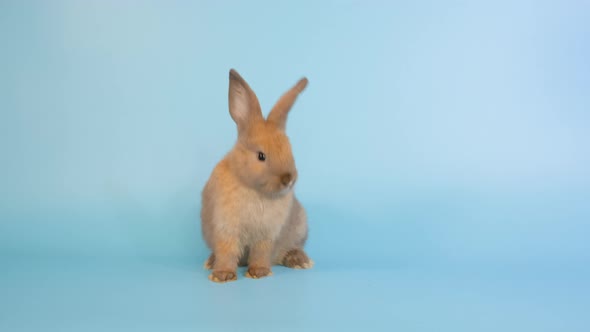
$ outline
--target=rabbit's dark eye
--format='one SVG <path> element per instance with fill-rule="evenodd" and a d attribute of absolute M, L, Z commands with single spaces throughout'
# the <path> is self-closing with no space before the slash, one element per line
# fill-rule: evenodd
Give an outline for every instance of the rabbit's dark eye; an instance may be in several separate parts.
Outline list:
<path fill-rule="evenodd" d="M 258 160 L 260 161 L 264 161 L 266 160 L 266 156 L 265 153 L 261 152 L 258 152 Z"/>

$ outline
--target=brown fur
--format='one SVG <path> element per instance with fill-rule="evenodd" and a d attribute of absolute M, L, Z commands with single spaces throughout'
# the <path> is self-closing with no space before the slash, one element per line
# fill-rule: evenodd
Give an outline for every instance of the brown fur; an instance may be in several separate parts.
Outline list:
<path fill-rule="evenodd" d="M 298 269 L 311 268 L 313 265 L 313 261 L 311 261 L 303 250 L 299 249 L 292 249 L 286 253 L 283 259 L 283 265 L 289 267 Z"/>
<path fill-rule="evenodd" d="M 293 193 L 293 186 L 297 179 L 297 172 L 289 141 L 285 133 L 285 127 L 288 113 L 300 92 L 307 86 L 307 79 L 302 79 L 278 101 L 271 111 L 266 121 L 263 117 L 257 97 L 246 82 L 235 70 L 230 70 L 229 103 L 230 115 L 237 125 L 238 139 L 234 147 L 215 167 L 202 193 L 202 207 L 201 214 L 203 238 L 213 253 L 205 263 L 205 267 L 213 270 L 208 279 L 217 282 L 235 281 L 237 265 L 248 265 L 247 277 L 259 278 L 271 275 L 271 266 L 276 263 L 295 268 L 309 268 L 314 264 L 302 250 L 307 238 L 307 220 L 305 211 Z M 258 159 L 259 152 L 263 152 L 267 158 L 263 162 Z"/>

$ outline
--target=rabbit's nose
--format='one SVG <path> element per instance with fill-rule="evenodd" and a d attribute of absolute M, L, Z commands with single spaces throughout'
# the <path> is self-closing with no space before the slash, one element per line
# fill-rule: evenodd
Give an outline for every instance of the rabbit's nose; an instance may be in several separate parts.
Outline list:
<path fill-rule="evenodd" d="M 281 181 L 283 185 L 289 185 L 292 179 L 292 174 L 290 173 L 283 173 L 285 174 L 281 175 Z"/>

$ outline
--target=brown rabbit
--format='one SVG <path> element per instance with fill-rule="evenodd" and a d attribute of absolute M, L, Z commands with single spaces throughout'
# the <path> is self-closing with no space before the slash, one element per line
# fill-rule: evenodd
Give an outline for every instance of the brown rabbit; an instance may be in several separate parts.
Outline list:
<path fill-rule="evenodd" d="M 282 96 L 265 120 L 256 96 L 244 79 L 233 68 L 229 74 L 229 107 L 230 115 L 237 125 L 238 138 L 234 147 L 215 167 L 202 193 L 202 205 L 201 216 L 203 236 L 212 253 L 205 263 L 205 268 L 213 270 L 208 279 L 217 282 L 237 280 L 237 266 L 248 266 L 247 277 L 260 278 L 271 275 L 271 265 L 278 264 L 293 268 L 311 268 L 313 263 L 303 250 L 308 231 L 306 213 L 302 206 L 293 193 L 293 187 L 297 179 L 297 172 L 285 128 L 288 113 L 300 92 L 304 90 L 308 82 L 306 78 L 301 79 L 296 85 Z"/>

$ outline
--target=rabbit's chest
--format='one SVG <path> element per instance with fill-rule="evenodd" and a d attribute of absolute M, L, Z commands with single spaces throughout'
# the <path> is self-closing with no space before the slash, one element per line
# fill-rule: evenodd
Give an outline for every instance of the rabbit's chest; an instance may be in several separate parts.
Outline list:
<path fill-rule="evenodd" d="M 273 239 L 277 238 L 282 228 L 288 219 L 292 202 L 292 194 L 287 196 L 271 200 L 257 198 L 253 198 L 247 203 L 247 207 L 245 212 L 240 219 L 240 237 L 242 242 L 247 245 L 263 239 Z"/>

